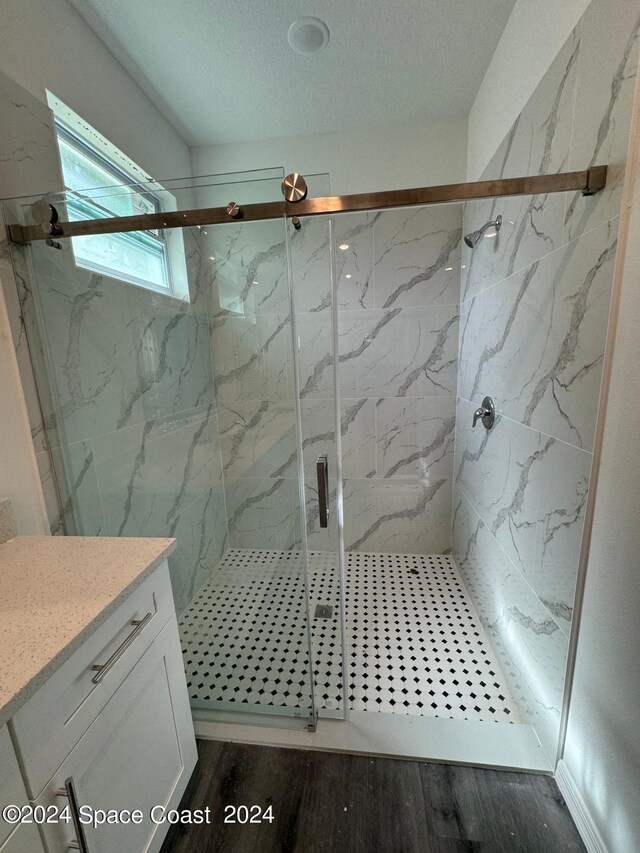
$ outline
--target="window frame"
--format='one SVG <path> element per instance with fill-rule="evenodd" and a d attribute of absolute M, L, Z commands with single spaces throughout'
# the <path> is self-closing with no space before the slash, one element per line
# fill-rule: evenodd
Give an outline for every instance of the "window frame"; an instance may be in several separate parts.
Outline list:
<path fill-rule="evenodd" d="M 65 191 L 67 212 L 70 220 L 112 217 L 118 215 L 92 196 L 100 189 L 110 190 L 109 185 L 80 189 L 69 187 L 65 176 L 64 157 L 60 142 L 64 143 L 114 178 L 118 182 L 113 188 L 115 192 L 120 185 L 153 204 L 154 212 L 176 209 L 175 197 L 147 175 L 120 150 L 56 97 L 48 91 L 48 101 L 54 115 L 54 130 Z M 189 299 L 189 291 L 184 240 L 180 229 L 175 229 L 176 233 L 163 229 L 152 229 L 138 232 L 124 232 L 117 235 L 118 242 L 128 243 L 142 250 L 152 247 L 162 266 L 164 282 L 124 272 L 98 260 L 92 261 L 86 252 L 83 257 L 74 242 L 92 238 L 72 237 L 71 244 L 76 266 L 134 286 L 140 287 L 154 293 L 185 300 Z M 71 210 L 86 206 L 86 216 L 73 216 Z"/>

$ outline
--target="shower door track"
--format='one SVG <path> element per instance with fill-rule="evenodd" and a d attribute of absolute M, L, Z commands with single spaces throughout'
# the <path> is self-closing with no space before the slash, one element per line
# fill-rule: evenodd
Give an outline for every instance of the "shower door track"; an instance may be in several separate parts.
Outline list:
<path fill-rule="evenodd" d="M 606 186 L 607 166 L 592 166 L 586 170 L 544 175 L 450 184 L 350 195 L 307 198 L 298 202 L 277 201 L 239 206 L 232 202 L 226 207 L 205 208 L 78 221 L 58 222 L 54 209 L 53 222 L 41 225 L 10 224 L 7 229 L 10 241 L 22 245 L 41 240 L 49 240 L 53 237 L 66 237 L 212 225 L 237 221 L 255 221 L 289 217 L 320 216 L 373 210 L 458 202 L 498 197 L 543 194 L 574 191 L 591 196 Z"/>

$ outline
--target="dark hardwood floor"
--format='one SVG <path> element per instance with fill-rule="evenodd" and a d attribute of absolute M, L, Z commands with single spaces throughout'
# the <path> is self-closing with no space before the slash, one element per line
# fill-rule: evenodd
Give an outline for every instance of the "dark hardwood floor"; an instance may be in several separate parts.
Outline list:
<path fill-rule="evenodd" d="M 211 824 L 172 826 L 161 853 L 290 853 L 463 853 L 584 853 L 584 848 L 556 785 L 551 777 L 438 764 L 205 741 L 198 741 L 200 760 L 181 804 L 181 809 L 211 808 Z M 255 824 L 224 824 L 225 806 L 272 806 L 274 821 Z"/>

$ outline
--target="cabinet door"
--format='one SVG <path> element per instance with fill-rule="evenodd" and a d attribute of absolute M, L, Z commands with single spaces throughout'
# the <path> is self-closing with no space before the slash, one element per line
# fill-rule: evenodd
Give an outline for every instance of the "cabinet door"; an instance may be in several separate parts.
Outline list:
<path fill-rule="evenodd" d="M 2 846 L 0 846 L 0 853 L 44 853 L 44 850 L 37 827 L 33 824 L 19 826 Z"/>
<path fill-rule="evenodd" d="M 78 805 L 106 811 L 140 809 L 145 817 L 142 824 L 83 826 L 87 849 L 92 853 L 113 853 L 120 850 L 129 853 L 150 853 L 158 851 L 168 828 L 166 824 L 155 825 L 150 818 L 150 810 L 159 804 L 174 809 L 178 804 L 196 762 L 197 755 L 176 620 L 174 615 L 122 684 L 38 798 L 38 803 L 64 805 L 67 800 L 58 793 L 68 779 L 72 779 Z M 70 840 L 75 837 L 73 824 L 63 824 L 44 826 L 45 840 L 50 853 L 66 851 Z"/>

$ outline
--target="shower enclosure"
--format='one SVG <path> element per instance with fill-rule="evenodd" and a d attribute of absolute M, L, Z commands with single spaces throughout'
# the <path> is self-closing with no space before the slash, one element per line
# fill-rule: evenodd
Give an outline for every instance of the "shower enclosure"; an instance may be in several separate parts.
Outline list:
<path fill-rule="evenodd" d="M 462 251 L 463 223 L 476 229 L 506 206 L 538 193 L 597 192 L 604 184 L 605 168 L 582 172 L 331 199 L 326 175 L 309 177 L 310 198 L 295 205 L 282 202 L 282 169 L 164 183 L 162 215 L 114 219 L 150 188 L 119 186 L 46 196 L 63 222 L 88 199 L 106 212 L 96 223 L 75 220 L 48 228 L 49 240 L 32 223 L 34 198 L 4 203 L 15 241 L 12 252 L 58 499 L 57 532 L 84 535 L 177 537 L 170 565 L 189 691 L 196 720 L 316 726 L 317 717 L 381 714 L 497 724 L 536 740 L 549 722 L 534 704 L 560 703 L 567 651 L 550 651 L 551 670 L 526 679 L 514 663 L 521 640 L 486 617 L 483 566 L 469 565 L 474 522 L 466 502 L 476 494 L 467 473 L 500 447 L 507 421 L 500 409 L 492 430 L 472 429 L 468 405 L 493 389 L 478 379 L 468 391 L 466 338 L 470 308 L 460 290 L 475 257 Z M 164 240 L 171 282 L 165 291 L 148 287 L 139 271 L 108 272 L 121 257 L 119 241 L 136 232 Z M 480 228 L 472 250 L 481 253 L 501 229 Z M 553 752 L 553 730 L 545 746 Z M 527 465 L 535 467 L 536 447 Z"/>

